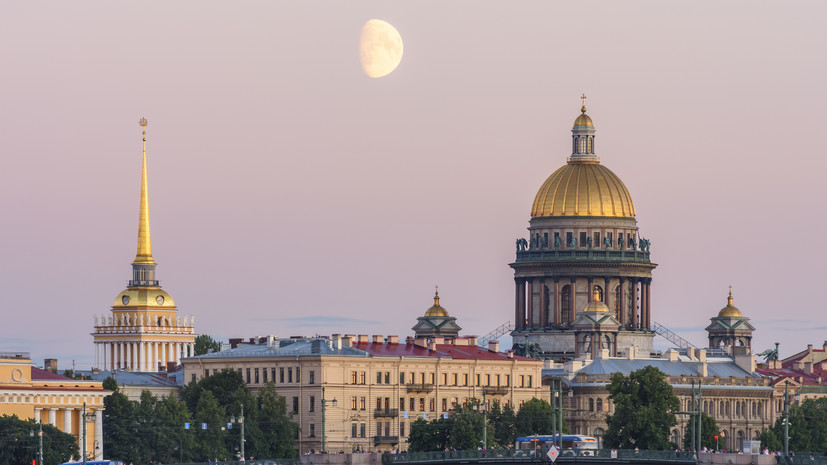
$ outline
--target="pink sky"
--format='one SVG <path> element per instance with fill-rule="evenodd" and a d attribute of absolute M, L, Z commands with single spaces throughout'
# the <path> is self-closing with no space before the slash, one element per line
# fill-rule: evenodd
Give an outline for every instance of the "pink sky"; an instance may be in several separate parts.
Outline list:
<path fill-rule="evenodd" d="M 26 2 L 5 3 L 0 20 L 0 100 L 2 237 L 0 350 L 30 351 L 36 362 L 57 356 L 62 367 L 88 368 L 93 360 L 92 315 L 106 313 L 129 277 L 136 244 L 140 165 L 140 116 L 148 119 L 148 158 L 153 248 L 159 278 L 183 314 L 196 314 L 196 331 L 220 338 L 274 334 L 280 336 L 346 333 L 405 335 L 432 302 L 433 286 L 439 283 L 441 302 L 468 334 L 482 335 L 513 317 L 514 238 L 525 235 L 531 203 L 539 186 L 570 154 L 570 130 L 584 92 L 597 129 L 596 149 L 603 163 L 623 179 L 635 201 L 642 236 L 650 238 L 656 268 L 652 288 L 653 318 L 699 345 L 706 343 L 703 329 L 726 302 L 727 286 L 734 285 L 735 303 L 757 328 L 753 345 L 757 353 L 779 341 L 783 356 L 825 341 L 824 298 L 827 231 L 824 128 L 827 123 L 826 2 L 590 2 L 412 1 L 390 2 Z M 388 21 L 402 33 L 406 52 L 398 69 L 386 78 L 370 79 L 361 71 L 357 46 L 361 25 L 371 17 Z"/>

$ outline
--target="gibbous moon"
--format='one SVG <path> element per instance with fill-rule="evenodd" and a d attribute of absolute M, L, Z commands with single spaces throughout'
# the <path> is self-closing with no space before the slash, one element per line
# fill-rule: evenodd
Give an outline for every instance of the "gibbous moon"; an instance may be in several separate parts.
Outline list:
<path fill-rule="evenodd" d="M 389 74 L 400 64 L 403 54 L 403 43 L 399 32 L 390 24 L 384 21 L 376 19 L 369 19 L 362 28 L 360 42 L 360 53 L 361 63 L 364 71 L 369 77 L 378 78 Z"/>

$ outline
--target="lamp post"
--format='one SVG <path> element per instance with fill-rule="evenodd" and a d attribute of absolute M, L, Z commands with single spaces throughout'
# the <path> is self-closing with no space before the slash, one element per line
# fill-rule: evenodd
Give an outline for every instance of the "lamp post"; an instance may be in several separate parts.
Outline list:
<path fill-rule="evenodd" d="M 322 423 L 322 453 L 326 453 L 326 407 L 328 402 L 325 398 L 325 388 L 326 387 L 322 386 L 321 391 Z M 334 396 L 334 400 L 330 401 L 332 406 L 335 407 L 337 406 L 337 401 Z"/>
<path fill-rule="evenodd" d="M 785 380 L 784 405 L 783 419 L 784 429 L 784 455 L 787 456 L 789 455 L 789 418 L 788 420 L 789 406 L 788 381 L 789 380 Z"/>

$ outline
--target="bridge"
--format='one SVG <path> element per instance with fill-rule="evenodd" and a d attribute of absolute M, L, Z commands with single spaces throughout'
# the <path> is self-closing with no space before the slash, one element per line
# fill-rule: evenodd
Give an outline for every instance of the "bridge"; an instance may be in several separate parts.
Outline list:
<path fill-rule="evenodd" d="M 545 455 L 546 449 L 530 450 L 500 449 L 490 449 L 485 451 L 479 450 L 420 452 L 411 452 L 395 454 L 384 454 L 382 464 L 417 465 L 454 464 L 465 464 L 478 463 L 482 464 L 521 463 L 527 464 L 540 463 L 551 464 L 550 459 Z M 593 464 L 646 464 L 697 465 L 697 460 L 691 452 L 681 451 L 619 450 L 612 451 L 600 449 L 588 452 L 594 455 L 582 455 L 576 456 L 569 451 L 565 451 L 557 459 L 555 463 L 588 465 Z"/>

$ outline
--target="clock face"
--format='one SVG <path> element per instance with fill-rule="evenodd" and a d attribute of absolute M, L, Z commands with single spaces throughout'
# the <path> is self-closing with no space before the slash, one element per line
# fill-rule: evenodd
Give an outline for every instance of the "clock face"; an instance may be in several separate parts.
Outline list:
<path fill-rule="evenodd" d="M 128 305 L 130 301 L 130 300 L 129 296 L 124 295 L 122 298 L 123 305 Z"/>
<path fill-rule="evenodd" d="M 158 297 L 157 295 L 156 301 L 158 305 L 163 305 L 164 301 L 164 297 L 159 295 Z"/>

